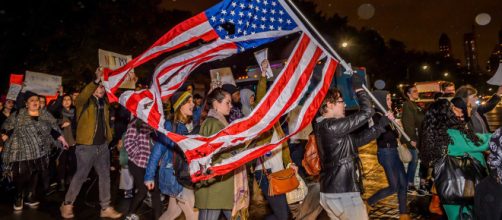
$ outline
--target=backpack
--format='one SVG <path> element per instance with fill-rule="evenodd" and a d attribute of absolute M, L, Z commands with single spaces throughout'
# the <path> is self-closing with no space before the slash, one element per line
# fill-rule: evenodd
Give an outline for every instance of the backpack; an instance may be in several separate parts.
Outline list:
<path fill-rule="evenodd" d="M 318 176 L 320 172 L 321 168 L 320 157 L 319 159 L 318 149 L 316 141 L 316 138 L 314 134 L 310 134 L 309 137 L 308 141 L 305 147 L 305 151 L 303 161 L 302 159 L 302 164 L 307 174 L 311 176 Z"/>
<path fill-rule="evenodd" d="M 194 188 L 194 184 L 191 179 L 189 167 L 186 157 L 182 150 L 176 145 L 173 151 L 172 157 L 172 161 L 174 173 L 174 175 L 176 179 L 182 186 L 186 188 L 192 189 Z M 173 121 L 172 122 L 172 132 L 176 133 L 177 127 L 178 124 Z M 198 133 L 199 127 L 195 127 L 190 134 L 193 134 Z"/>

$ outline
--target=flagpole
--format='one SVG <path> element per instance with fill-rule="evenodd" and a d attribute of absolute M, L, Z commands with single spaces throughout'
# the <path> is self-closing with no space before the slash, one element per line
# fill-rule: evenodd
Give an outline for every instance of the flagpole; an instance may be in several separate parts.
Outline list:
<path fill-rule="evenodd" d="M 351 75 L 354 73 L 350 65 L 346 63 L 336 51 L 332 47 L 318 31 L 311 23 L 296 5 L 290 0 L 286 0 L 292 8 L 308 26 L 315 34 L 316 37 L 322 41 L 325 45 L 329 51 L 335 58 L 339 60 L 340 64 L 345 68 L 347 73 Z M 387 114 L 387 110 L 383 106 L 373 95 L 367 87 L 363 83 L 362 87 L 369 95 L 374 102 L 380 110 Z M 404 138 L 406 141 L 410 142 L 411 140 L 408 135 L 404 132 L 403 128 L 397 123 L 395 119 L 391 121 Z M 308 31 L 306 27 L 304 31 Z"/>

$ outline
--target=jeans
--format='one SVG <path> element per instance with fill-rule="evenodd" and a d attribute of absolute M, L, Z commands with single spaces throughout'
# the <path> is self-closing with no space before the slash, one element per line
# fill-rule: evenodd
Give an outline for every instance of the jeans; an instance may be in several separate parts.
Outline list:
<path fill-rule="evenodd" d="M 144 184 L 145 168 L 139 167 L 130 160 L 129 159 L 128 164 L 129 170 L 133 178 L 134 185 L 138 192 L 135 194 L 130 206 L 128 214 L 137 214 L 137 212 L 147 195 L 148 190 Z M 158 183 L 156 183 L 153 190 L 151 191 L 152 203 L 152 207 L 153 211 L 154 219 L 159 219 L 162 212 L 161 202 L 160 195 L 160 191 L 158 187 Z"/>
<path fill-rule="evenodd" d="M 368 220 L 368 214 L 364 203 L 359 192 L 349 192 L 347 193 L 320 193 L 320 204 L 324 208 L 331 220 Z"/>
<path fill-rule="evenodd" d="M 87 179 L 91 168 L 94 168 L 99 178 L 99 193 L 100 205 L 102 209 L 109 208 L 111 200 L 110 189 L 110 152 L 108 148 L 108 144 L 105 143 L 100 145 L 77 145 L 75 151 L 77 162 L 77 168 L 65 197 L 65 204 L 73 204 L 83 184 Z"/>
<path fill-rule="evenodd" d="M 265 217 L 266 220 L 279 220 L 288 219 L 288 206 L 285 194 L 278 195 L 274 196 L 269 196 L 268 194 L 269 188 L 269 184 L 268 180 L 266 176 L 261 169 L 254 172 L 257 181 L 263 193 L 265 198 L 268 202 L 272 211 L 272 214 Z M 268 172 L 270 172 L 270 169 L 268 169 Z"/>
<path fill-rule="evenodd" d="M 224 215 L 227 220 L 231 220 L 232 218 L 232 210 L 228 210 L 214 209 L 216 210 L 210 209 L 199 209 L 199 216 L 198 220 L 218 220 L 221 212 L 223 212 Z"/>
<path fill-rule="evenodd" d="M 404 166 L 399 157 L 398 152 L 396 148 L 378 148 L 377 154 L 379 163 L 384 169 L 388 183 L 388 187 L 381 189 L 378 191 L 368 199 L 368 202 L 371 206 L 380 200 L 397 192 L 399 207 L 399 212 L 402 214 L 408 213 L 406 195 L 407 197 L 407 179 L 406 181 Z"/>
<path fill-rule="evenodd" d="M 409 186 L 413 186 L 414 184 L 414 180 L 418 163 L 418 153 L 416 148 L 411 147 L 409 148 L 408 148 L 412 155 L 412 160 L 409 162 L 407 172 L 406 172 L 408 184 Z"/>

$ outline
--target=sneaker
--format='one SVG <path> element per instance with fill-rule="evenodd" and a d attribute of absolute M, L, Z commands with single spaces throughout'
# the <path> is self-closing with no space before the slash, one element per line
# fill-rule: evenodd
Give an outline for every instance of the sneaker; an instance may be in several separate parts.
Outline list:
<path fill-rule="evenodd" d="M 33 208 L 39 205 L 40 202 L 36 200 L 33 196 L 29 195 L 24 202 L 24 204 L 30 207 L 31 208 Z"/>
<path fill-rule="evenodd" d="M 23 197 L 21 196 L 17 198 L 15 202 L 13 207 L 15 211 L 19 211 L 23 209 Z"/>
<path fill-rule="evenodd" d="M 122 215 L 121 213 L 117 212 L 114 208 L 110 207 L 107 208 L 103 210 L 103 208 L 100 213 L 100 217 L 103 218 L 108 218 L 117 219 L 121 217 Z"/>
<path fill-rule="evenodd" d="M 60 211 L 62 218 L 66 219 L 70 218 L 74 218 L 73 209 L 73 205 L 69 204 L 68 205 L 64 205 L 64 202 L 60 207 Z"/>
<path fill-rule="evenodd" d="M 131 214 L 129 215 L 124 219 L 127 220 L 140 220 L 139 216 L 135 214 Z"/>

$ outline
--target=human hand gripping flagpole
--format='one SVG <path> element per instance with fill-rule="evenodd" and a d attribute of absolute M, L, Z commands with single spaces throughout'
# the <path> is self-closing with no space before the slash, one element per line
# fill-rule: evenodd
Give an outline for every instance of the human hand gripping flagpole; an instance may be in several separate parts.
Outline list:
<path fill-rule="evenodd" d="M 346 63 L 341 57 L 331 46 L 317 30 L 306 17 L 301 11 L 294 3 L 292 0 L 279 0 L 280 2 L 282 1 L 287 5 L 284 5 L 286 10 L 288 10 L 287 6 L 291 6 L 292 10 L 290 14 L 293 19 L 295 20 L 298 25 L 302 27 L 301 29 L 309 35 L 314 39 L 320 39 L 321 41 L 331 54 L 331 55 L 335 57 L 339 62 L 346 70 L 345 74 L 351 75 L 354 73 L 352 69 L 350 64 Z M 363 83 L 362 87 L 369 95 L 379 109 L 385 114 L 387 114 L 387 110 L 383 106 L 373 95 L 367 87 Z M 404 132 L 403 128 L 397 123 L 396 119 L 390 121 L 395 125 L 395 126 L 402 136 L 409 143 L 411 140 L 408 135 Z M 315 35 L 309 32 L 309 27 L 313 31 Z M 308 28 L 303 25 L 304 24 L 308 25 Z M 299 18 L 294 15 L 296 15 L 301 16 Z"/>

